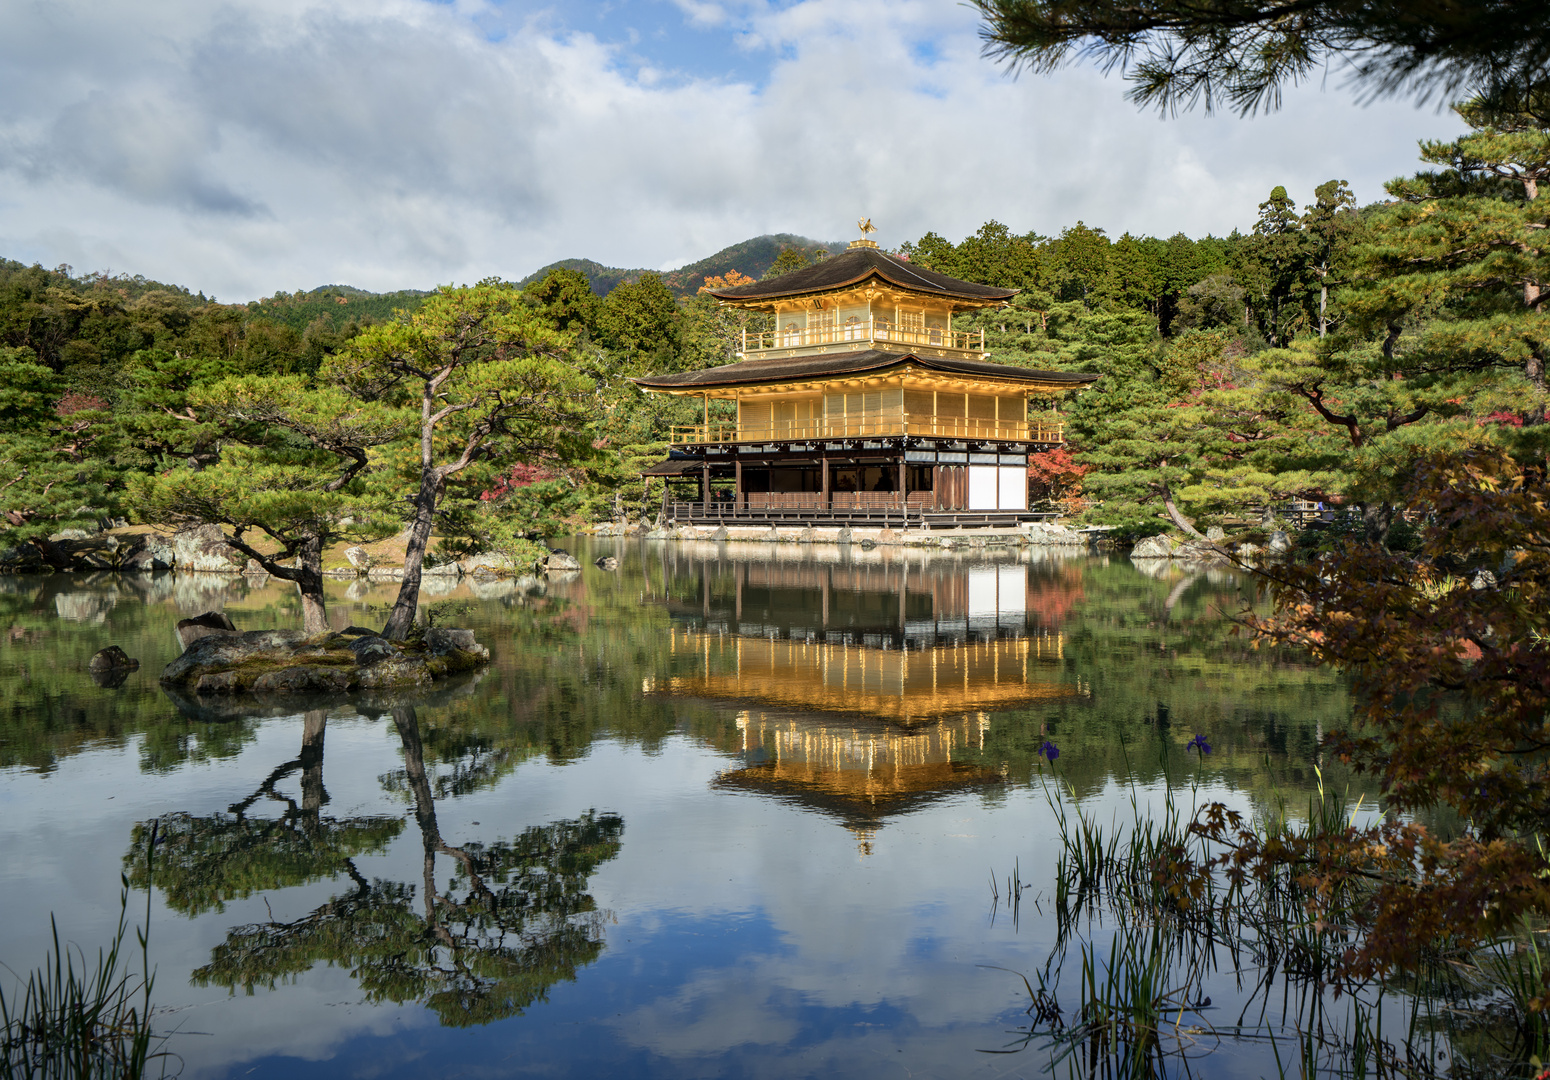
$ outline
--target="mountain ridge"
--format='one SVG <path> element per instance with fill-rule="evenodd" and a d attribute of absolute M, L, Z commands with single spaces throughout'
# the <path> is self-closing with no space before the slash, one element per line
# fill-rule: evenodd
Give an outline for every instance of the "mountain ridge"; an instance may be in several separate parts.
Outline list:
<path fill-rule="evenodd" d="M 646 274 L 655 273 L 677 297 L 695 296 L 707 276 L 722 276 L 733 270 L 757 279 L 772 265 L 783 249 L 793 247 L 809 252 L 820 250 L 832 255 L 846 249 L 844 241 L 819 241 L 794 234 L 781 233 L 761 235 L 729 246 L 711 255 L 671 271 L 655 271 L 643 268 L 609 267 L 590 259 L 578 258 L 558 260 L 538 269 L 517 283 L 520 287 L 541 280 L 552 270 L 559 268 L 574 270 L 586 277 L 596 295 L 604 296 L 619 284 L 636 282 Z"/>

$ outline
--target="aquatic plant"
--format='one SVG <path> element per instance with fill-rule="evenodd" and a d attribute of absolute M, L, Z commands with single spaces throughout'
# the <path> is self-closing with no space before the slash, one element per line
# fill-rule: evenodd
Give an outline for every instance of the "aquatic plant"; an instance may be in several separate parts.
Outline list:
<path fill-rule="evenodd" d="M 151 1028 L 153 974 L 148 961 L 150 894 L 147 889 L 145 925 L 134 929 L 140 952 L 140 971 L 133 971 L 125 947 L 128 934 L 129 878 L 122 874 L 119 918 L 111 945 L 99 951 L 93 966 L 79 947 L 62 942 L 56 921 L 50 918 L 52 943 L 46 962 L 27 974 L 25 984 L 9 994 L 0 984 L 0 1018 L 5 1030 L 0 1045 L 0 1075 L 6 1080 L 49 1080 L 53 1078 L 139 1080 L 156 1064 L 164 1077 L 174 1057 L 161 1048 Z M 155 843 L 154 831 L 147 845 L 147 862 Z"/>
<path fill-rule="evenodd" d="M 1546 1027 L 1537 999 L 1550 952 L 1546 927 L 1523 925 L 1477 949 L 1454 948 L 1446 941 L 1416 941 L 1417 964 L 1403 976 L 1358 978 L 1345 967 L 1351 950 L 1360 948 L 1377 885 L 1356 874 L 1333 881 L 1281 863 L 1238 874 L 1218 860 L 1224 845 L 1197 819 L 1196 789 L 1166 786 L 1160 808 L 1146 806 L 1132 784 L 1130 821 L 1103 825 L 1066 791 L 1045 789 L 1062 837 L 1052 896 L 1056 940 L 1042 968 L 1023 979 L 1031 1022 L 997 1054 L 1041 1049 L 1073 1075 L 1148 1077 L 1188 1071 L 1192 1060 L 1230 1043 L 1263 1045 L 1281 1076 L 1534 1077 L 1547 1050 Z M 1243 825 L 1262 846 L 1333 846 L 1376 809 L 1325 790 L 1321 780 L 1301 821 L 1293 823 L 1282 807 Z M 1215 865 L 1213 874 L 1183 873 L 1181 867 Z M 1078 972 L 1075 989 L 1061 983 Z"/>

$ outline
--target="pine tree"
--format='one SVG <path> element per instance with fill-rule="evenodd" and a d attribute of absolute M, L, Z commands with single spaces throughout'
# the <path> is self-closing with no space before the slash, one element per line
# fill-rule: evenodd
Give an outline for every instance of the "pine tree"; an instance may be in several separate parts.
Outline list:
<path fill-rule="evenodd" d="M 296 584 L 302 605 L 304 630 L 311 635 L 328 630 L 323 584 L 322 551 L 340 541 L 371 542 L 396 532 L 398 520 L 378 449 L 405 438 L 415 418 L 377 403 L 362 402 L 333 388 L 311 388 L 299 376 L 230 379 L 193 391 L 189 407 L 221 427 L 224 445 L 217 462 L 202 468 L 183 467 L 131 480 L 134 506 L 144 520 L 180 526 L 218 524 L 231 528 L 226 541 L 274 576 Z"/>
<path fill-rule="evenodd" d="M 448 486 L 470 475 L 488 482 L 489 468 L 547 459 L 563 465 L 591 457 L 594 385 L 567 358 L 572 339 L 545 326 L 512 288 L 492 279 L 471 287 L 442 287 L 413 313 L 367 329 L 320 371 L 320 378 L 364 400 L 408 409 L 418 417 L 416 461 L 409 468 L 409 527 L 403 583 L 382 635 L 394 641 L 407 637 L 416 614 L 426 548 Z"/>
<path fill-rule="evenodd" d="M 682 363 L 681 318 L 677 300 L 658 274 L 644 274 L 638 282 L 626 282 L 615 287 L 604 299 L 597 319 L 599 339 L 612 356 L 614 370 L 627 375 L 662 374 L 680 370 Z"/>
<path fill-rule="evenodd" d="M 1282 186 L 1277 186 L 1259 207 L 1260 214 L 1254 229 L 1253 253 L 1262 270 L 1264 312 L 1261 319 L 1264 336 L 1272 346 L 1279 347 L 1289 342 L 1295 331 L 1296 300 L 1301 296 L 1309 271 L 1310 245 L 1293 201 Z"/>
<path fill-rule="evenodd" d="M 1333 317 L 1330 307 L 1330 288 L 1340 282 L 1340 274 L 1359 227 L 1359 219 L 1355 211 L 1355 198 L 1344 180 L 1329 180 L 1315 189 L 1315 202 L 1305 208 L 1301 224 L 1311 243 L 1307 267 L 1317 285 L 1318 301 L 1310 316 L 1320 338 L 1327 336 Z"/>
<path fill-rule="evenodd" d="M 26 544 L 52 565 L 63 565 L 48 536 L 68 528 L 94 528 L 115 512 L 107 492 L 107 466 L 113 431 L 103 401 L 84 395 L 65 396 L 65 381 L 44 365 L 37 363 L 31 351 L 0 346 L 0 546 L 14 550 Z"/>
<path fill-rule="evenodd" d="M 1544 419 L 1546 404 L 1545 362 L 1550 351 L 1550 290 L 1550 245 L 1543 239 L 1550 224 L 1550 201 L 1539 197 L 1540 184 L 1550 179 L 1550 91 L 1541 91 L 1501 106 L 1476 99 L 1455 109 L 1473 131 L 1451 142 L 1422 142 L 1422 159 L 1445 167 L 1388 183 L 1387 190 L 1398 201 L 1372 217 L 1370 237 L 1356 252 L 1361 280 L 1345 301 L 1362 328 L 1395 343 L 1408 327 L 1419 325 L 1415 341 L 1406 341 L 1405 365 L 1430 371 L 1502 371 L 1511 375 L 1489 406 L 1510 411 L 1534 427 Z"/>

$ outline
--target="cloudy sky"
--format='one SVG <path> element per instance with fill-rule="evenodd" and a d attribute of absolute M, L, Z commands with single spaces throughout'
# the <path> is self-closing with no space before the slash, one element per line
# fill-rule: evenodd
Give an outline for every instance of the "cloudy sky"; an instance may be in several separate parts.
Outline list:
<path fill-rule="evenodd" d="M 1347 178 L 1363 202 L 1380 197 L 1382 180 L 1415 169 L 1415 140 L 1450 135 L 1460 126 L 1451 116 L 1393 100 L 1359 108 L 1337 74 L 1290 95 L 1281 113 L 1249 120 L 1195 115 L 1167 121 L 1124 102 L 1122 81 L 1086 70 L 1016 78 L 980 56 L 975 11 L 953 0 L 616 0 L 571 3 L 395 0 L 152 0 L 137 4 L 60 0 L 0 0 L 0 256 L 90 271 L 141 273 L 235 301 L 333 282 L 383 290 L 524 275 L 554 259 L 585 256 L 612 265 L 672 268 L 766 231 L 846 240 L 858 216 L 871 215 L 886 247 L 934 230 L 956 241 L 993 217 L 1020 231 L 1054 232 L 1080 219 L 1111 232 L 1197 235 L 1248 227 L 1271 186 L 1282 183 L 1302 203 L 1323 179 Z"/>

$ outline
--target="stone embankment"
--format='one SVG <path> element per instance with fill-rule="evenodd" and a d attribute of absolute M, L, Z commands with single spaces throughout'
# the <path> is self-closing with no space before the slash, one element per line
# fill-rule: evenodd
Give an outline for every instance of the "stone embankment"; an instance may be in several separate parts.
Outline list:
<path fill-rule="evenodd" d="M 1166 535 L 1156 535 L 1137 540 L 1130 553 L 1131 560 L 1140 564 L 1168 560 L 1203 563 L 1231 563 L 1234 558 L 1256 558 L 1263 555 L 1280 556 L 1291 552 L 1293 544 L 1287 532 L 1278 529 L 1271 532 L 1268 543 L 1263 547 L 1252 542 L 1230 543 L 1221 528 L 1213 527 L 1208 530 L 1204 541 L 1192 538 L 1179 540 Z"/>
<path fill-rule="evenodd" d="M 197 696 L 244 694 L 323 694 L 418 687 L 483 667 L 489 661 L 489 649 L 477 643 L 471 630 L 431 627 L 417 640 L 393 643 L 366 629 L 351 626 L 342 631 L 309 636 L 298 630 L 238 631 L 222 613 L 209 613 L 179 624 L 178 631 L 185 644 L 184 652 L 161 672 L 160 684 Z"/>
<path fill-rule="evenodd" d="M 176 570 L 186 572 L 268 577 L 260 564 L 231 546 L 219 526 L 208 525 L 171 534 L 151 532 L 103 532 L 91 534 L 76 529 L 55 535 L 44 549 L 33 545 L 0 551 L 0 573 Z M 851 527 L 755 526 L 680 526 L 643 530 L 613 525 L 596 526 L 591 533 L 600 536 L 639 536 L 647 540 L 714 541 L 808 544 L 853 544 L 867 549 L 879 546 L 904 545 L 948 549 L 1009 545 L 1084 550 L 1104 541 L 1102 530 L 1076 530 L 1057 523 L 1037 522 L 1010 528 L 935 530 Z M 429 555 L 422 569 L 422 587 L 429 595 L 452 590 L 461 579 L 486 580 L 540 572 L 555 576 L 580 572 L 580 560 L 562 549 L 553 549 L 534 564 L 518 564 L 505 555 L 483 551 L 454 561 Z M 404 567 L 383 561 L 383 557 L 357 545 L 343 550 L 344 562 L 325 567 L 324 577 L 381 584 L 402 581 Z"/>
<path fill-rule="evenodd" d="M 0 551 L 0 573 L 132 571 L 178 570 L 183 572 L 267 576 L 262 566 L 230 545 L 220 526 L 206 525 L 169 534 L 141 531 L 101 531 L 67 530 L 50 537 L 46 546 L 30 545 Z M 579 561 L 564 551 L 555 550 L 536 565 L 519 565 L 503 554 L 484 552 L 453 561 L 428 555 L 422 570 L 422 586 L 430 594 L 451 589 L 462 578 L 493 578 L 539 570 L 554 573 L 580 569 Z M 361 546 L 346 548 L 343 563 L 324 567 L 325 578 L 394 583 L 403 580 L 403 565 L 390 564 Z"/>
<path fill-rule="evenodd" d="M 1040 522 L 1005 528 L 936 530 L 865 527 L 767 526 L 739 525 L 679 525 L 649 529 L 638 534 L 647 540 L 814 544 L 853 544 L 866 548 L 895 545 L 944 548 L 1007 545 L 1086 549 L 1102 538 L 1103 533 L 1071 529 L 1059 524 Z M 619 526 L 604 525 L 593 529 L 595 535 L 616 536 L 636 533 Z"/>

